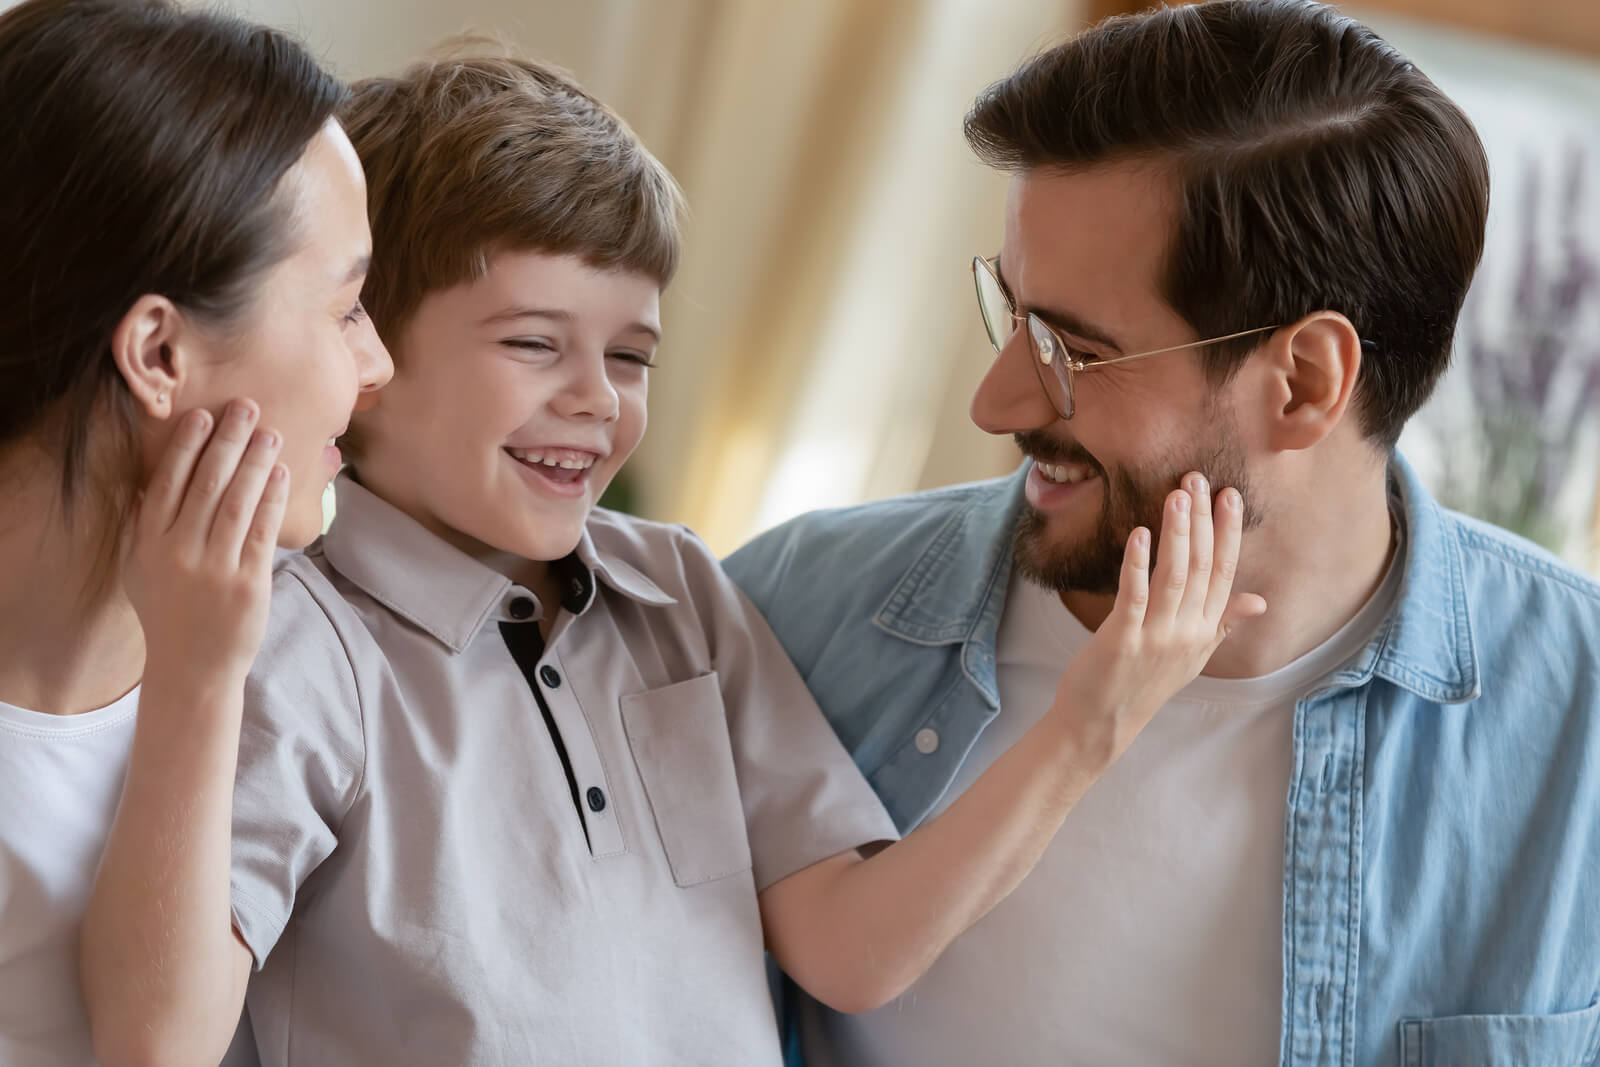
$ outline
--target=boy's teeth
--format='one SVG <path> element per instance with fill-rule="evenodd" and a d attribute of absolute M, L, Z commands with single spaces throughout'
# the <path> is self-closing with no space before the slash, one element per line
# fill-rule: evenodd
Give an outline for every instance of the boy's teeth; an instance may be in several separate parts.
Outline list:
<path fill-rule="evenodd" d="M 535 463 L 563 469 L 580 470 L 591 468 L 595 461 L 593 456 L 586 456 L 580 459 L 562 458 L 548 454 L 542 450 L 528 450 L 508 449 L 511 455 L 521 461 L 528 463 Z"/>
<path fill-rule="evenodd" d="M 1051 464 L 1035 461 L 1036 468 L 1046 480 L 1060 484 L 1073 484 L 1094 477 L 1093 469 L 1087 465 L 1077 464 Z"/>

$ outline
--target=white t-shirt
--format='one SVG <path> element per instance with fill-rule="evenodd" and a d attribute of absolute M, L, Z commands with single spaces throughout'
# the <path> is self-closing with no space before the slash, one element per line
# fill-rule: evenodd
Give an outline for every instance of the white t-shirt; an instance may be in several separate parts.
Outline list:
<path fill-rule="evenodd" d="M 10 1067 L 56 1067 L 94 1063 L 77 975 L 78 928 L 124 782 L 133 736 L 138 689 L 107 707 L 72 716 L 47 715 L 0 703 L 0 1063 Z"/>
<path fill-rule="evenodd" d="M 1280 1036 L 1283 856 L 1295 702 L 1361 650 L 1379 629 L 1398 592 L 1400 568 L 1392 565 L 1380 588 L 1349 623 L 1316 649 L 1269 676 L 1239 680 L 1200 677 L 1171 700 L 1071 813 L 1035 868 L 1016 891 L 957 941 L 904 996 L 874 1013 L 842 1017 L 807 1003 L 800 1028 L 811 1067 L 954 1067 L 1052 1064 L 1145 1067 L 1154 1064 L 1230 1067 L 1277 1062 Z M 1014 577 L 996 647 L 1001 714 L 981 735 L 937 811 L 960 794 L 1050 707 L 1063 666 L 1092 636 L 1052 593 Z"/>
<path fill-rule="evenodd" d="M 0 1064 L 4 1067 L 87 1067 L 95 1063 L 77 973 L 79 926 L 122 789 L 130 757 L 139 691 L 135 689 L 108 707 L 65 717 L 38 713 L 0 702 Z M 243 1026 L 224 1064 L 241 1067 L 257 1062 L 247 1029 Z"/>

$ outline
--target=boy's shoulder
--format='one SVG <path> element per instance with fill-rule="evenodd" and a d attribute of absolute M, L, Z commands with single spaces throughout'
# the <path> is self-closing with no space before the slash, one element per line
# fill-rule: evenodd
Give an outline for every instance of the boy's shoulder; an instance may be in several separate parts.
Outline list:
<path fill-rule="evenodd" d="M 317 647 L 339 651 L 347 661 L 355 659 L 352 644 L 366 635 L 359 614 L 339 585 L 337 573 L 328 562 L 320 539 L 301 551 L 280 554 L 273 565 L 271 603 L 266 637 L 257 664 L 283 656 L 303 657 L 307 648 Z"/>
<path fill-rule="evenodd" d="M 643 587 L 653 586 L 673 600 L 693 600 L 706 583 L 720 584 L 726 581 L 715 555 L 700 537 L 684 525 L 647 519 L 604 508 L 595 508 L 587 520 L 586 533 L 597 559 L 614 578 L 625 581 L 642 579 Z"/>

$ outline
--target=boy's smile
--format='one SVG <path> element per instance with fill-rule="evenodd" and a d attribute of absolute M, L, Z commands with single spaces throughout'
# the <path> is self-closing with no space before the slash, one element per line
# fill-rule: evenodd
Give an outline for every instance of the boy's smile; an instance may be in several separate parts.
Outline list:
<path fill-rule="evenodd" d="M 659 284 L 644 274 L 595 268 L 578 257 L 525 251 L 492 254 L 483 277 L 428 295 L 395 339 L 396 376 L 372 410 L 356 416 L 364 445 L 354 464 L 363 483 L 442 537 L 475 556 L 489 549 L 537 561 L 560 559 L 577 546 L 588 514 L 644 434 L 649 369 L 659 337 Z"/>

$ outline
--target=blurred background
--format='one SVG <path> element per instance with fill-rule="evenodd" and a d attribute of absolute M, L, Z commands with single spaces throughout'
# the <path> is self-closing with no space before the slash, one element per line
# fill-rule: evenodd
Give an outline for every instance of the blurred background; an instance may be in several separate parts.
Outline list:
<path fill-rule="evenodd" d="M 446 36 L 468 29 L 496 32 L 531 55 L 563 65 L 625 117 L 683 184 L 690 205 L 684 266 L 664 306 L 667 337 L 652 384 L 652 426 L 621 487 L 623 504 L 641 515 L 691 524 L 721 553 L 790 515 L 1008 471 L 1017 461 L 1009 440 L 988 438 L 966 420 L 967 399 L 991 357 L 976 315 L 967 262 L 997 247 L 1006 181 L 975 163 L 960 136 L 961 119 L 975 94 L 1026 56 L 1103 16 L 1144 6 L 1133 0 L 281 0 L 229 0 L 224 6 L 297 33 L 340 74 L 351 78 L 393 70 Z M 1452 373 L 1401 444 L 1446 502 L 1532 537 L 1584 567 L 1600 571 L 1600 9 L 1600 0 L 1372 0 L 1349 8 L 1409 54 L 1474 117 L 1489 151 L 1495 187 L 1487 253 L 1464 314 Z"/>

